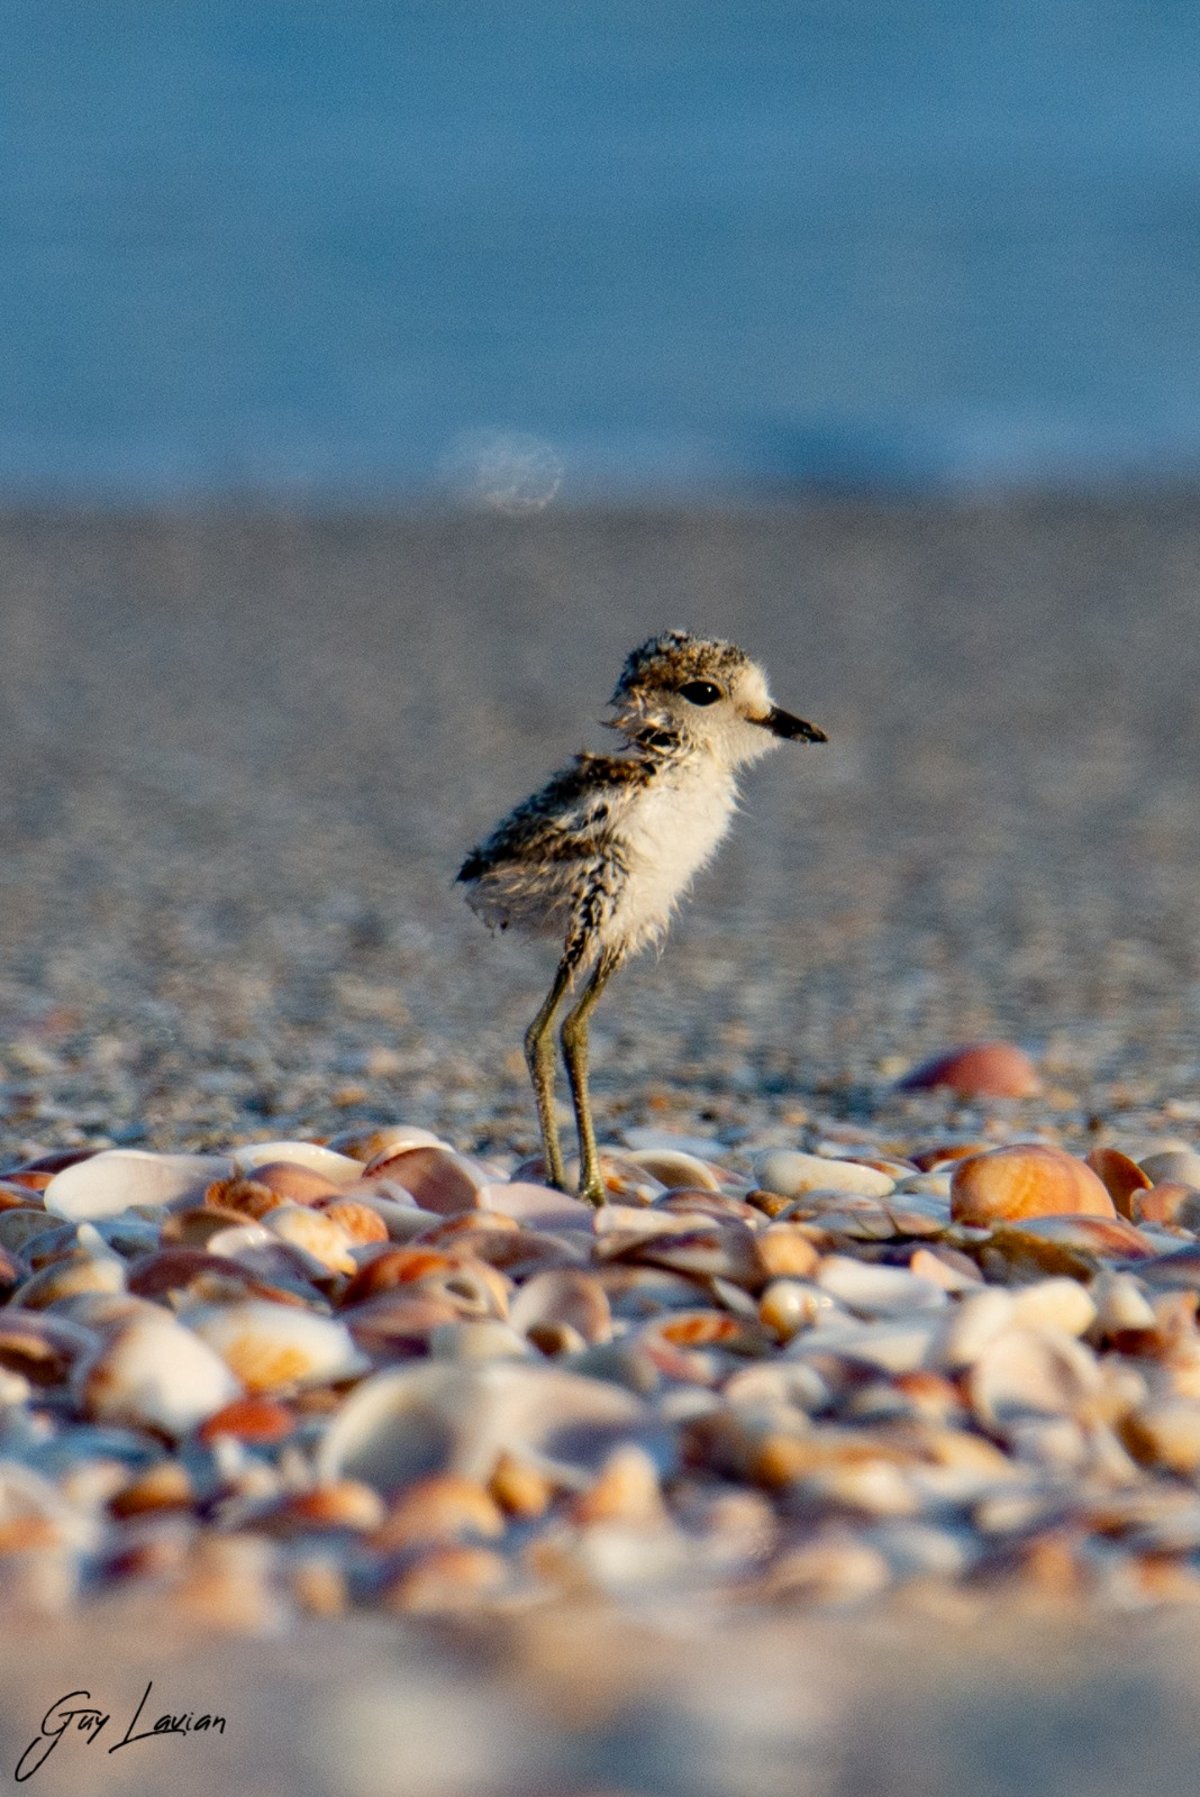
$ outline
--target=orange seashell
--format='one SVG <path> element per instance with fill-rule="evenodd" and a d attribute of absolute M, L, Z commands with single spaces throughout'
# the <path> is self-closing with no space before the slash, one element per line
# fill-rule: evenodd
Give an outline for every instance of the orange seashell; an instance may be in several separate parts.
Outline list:
<path fill-rule="evenodd" d="M 930 1172 L 951 1166 L 956 1162 L 971 1156 L 989 1151 L 989 1144 L 981 1141 L 937 1144 L 914 1152 L 911 1157 L 914 1166 L 921 1172 Z"/>
<path fill-rule="evenodd" d="M 199 1439 L 207 1445 L 222 1435 L 252 1443 L 272 1443 L 283 1439 L 292 1433 L 296 1426 L 296 1417 L 287 1406 L 261 1393 L 237 1398 L 206 1419 L 198 1430 Z"/>
<path fill-rule="evenodd" d="M 373 1488 L 357 1480 L 345 1479 L 318 1485 L 307 1491 L 293 1494 L 264 1519 L 259 1519 L 274 1533 L 291 1534 L 321 1531 L 347 1531 L 364 1534 L 378 1528 L 384 1517 L 384 1502 Z"/>
<path fill-rule="evenodd" d="M 240 1219 L 259 1220 L 271 1210 L 288 1201 L 271 1187 L 250 1178 L 237 1176 L 212 1182 L 204 1192 L 204 1206 L 235 1215 Z"/>
<path fill-rule="evenodd" d="M 1059 1148 L 1035 1143 L 1013 1145 L 966 1159 L 957 1165 L 951 1182 L 951 1214 L 954 1222 L 986 1226 L 1001 1221 L 1062 1214 L 1116 1217 L 1112 1199 L 1094 1171 Z"/>
<path fill-rule="evenodd" d="M 163 1460 L 137 1476 L 114 1496 L 109 1505 L 111 1513 L 119 1519 L 166 1511 L 189 1509 L 195 1495 L 191 1480 L 185 1468 L 176 1460 Z"/>
<path fill-rule="evenodd" d="M 1113 1201 L 1118 1214 L 1128 1220 L 1136 1220 L 1133 1205 L 1134 1194 L 1148 1189 L 1152 1183 L 1151 1179 L 1133 1159 L 1119 1150 L 1111 1147 L 1097 1147 L 1088 1154 L 1086 1163 L 1100 1178 Z"/>
<path fill-rule="evenodd" d="M 988 1041 L 954 1049 L 919 1066 L 899 1082 L 899 1090 L 926 1090 L 945 1086 L 965 1098 L 997 1097 L 1024 1098 L 1038 1095 L 1042 1084 L 1032 1061 L 1020 1048 L 1002 1041 Z"/>
<path fill-rule="evenodd" d="M 395 1286 L 412 1285 L 431 1275 L 446 1273 L 456 1264 L 452 1257 L 435 1250 L 416 1247 L 395 1247 L 384 1250 L 362 1265 L 349 1282 L 341 1296 L 341 1307 L 353 1306 Z"/>
<path fill-rule="evenodd" d="M 352 1242 L 358 1245 L 389 1239 L 386 1223 L 379 1213 L 366 1205 L 343 1196 L 325 1202 L 318 1200 L 316 1208 L 338 1223 Z"/>

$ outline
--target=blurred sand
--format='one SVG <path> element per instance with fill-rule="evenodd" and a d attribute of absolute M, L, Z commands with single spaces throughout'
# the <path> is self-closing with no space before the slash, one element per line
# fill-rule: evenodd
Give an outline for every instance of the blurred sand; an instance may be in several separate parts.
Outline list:
<path fill-rule="evenodd" d="M 596 1029 L 597 1106 L 604 1121 L 732 1130 L 880 1101 L 893 1071 L 928 1049 L 995 1031 L 1048 1051 L 1052 1072 L 1085 1110 L 1192 1094 L 1200 1055 L 1200 944 L 1194 924 L 1200 817 L 1193 790 L 1200 719 L 1200 501 L 1136 499 L 939 508 L 804 507 L 721 513 L 545 513 L 531 518 L 10 515 L 0 521 L 0 682 L 4 703 L 0 917 L 0 1083 L 7 1146 L 106 1135 L 168 1147 L 250 1133 L 331 1130 L 364 1115 L 438 1123 L 465 1143 L 522 1148 L 533 1142 L 519 1038 L 548 981 L 549 950 L 486 935 L 450 884 L 459 858 L 503 809 L 589 740 L 628 647 L 676 623 L 732 636 L 766 661 L 779 699 L 828 729 L 829 748 L 782 751 L 749 779 L 744 819 L 656 962 L 638 962 L 600 1009 Z"/>

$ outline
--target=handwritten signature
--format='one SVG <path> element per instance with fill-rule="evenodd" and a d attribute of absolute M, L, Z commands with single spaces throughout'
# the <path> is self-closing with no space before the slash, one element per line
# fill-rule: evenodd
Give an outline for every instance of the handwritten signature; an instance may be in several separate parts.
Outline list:
<path fill-rule="evenodd" d="M 89 1690 L 79 1689 L 68 1692 L 49 1707 L 43 1717 L 38 1734 L 31 1740 L 19 1759 L 13 1776 L 16 1782 L 25 1782 L 44 1764 L 66 1733 L 73 1732 L 84 1735 L 87 1746 L 93 1746 L 112 1719 L 111 1714 L 92 1703 Z M 150 1727 L 138 1728 L 153 1688 L 153 1681 L 149 1681 L 123 1735 L 106 1748 L 110 1754 L 137 1741 L 212 1731 L 225 1733 L 226 1718 L 220 1714 L 190 1711 L 161 1713 Z M 75 1704 L 76 1698 L 87 1701 Z"/>

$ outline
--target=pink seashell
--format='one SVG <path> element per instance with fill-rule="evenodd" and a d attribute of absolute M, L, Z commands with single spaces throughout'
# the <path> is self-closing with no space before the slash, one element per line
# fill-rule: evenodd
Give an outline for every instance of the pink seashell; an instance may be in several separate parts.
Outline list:
<path fill-rule="evenodd" d="M 548 1187 L 520 1182 L 487 1184 L 478 1191 L 478 1203 L 483 1208 L 510 1218 L 518 1224 L 540 1230 L 574 1229 L 591 1232 L 595 1213 L 593 1207 L 577 1199 Z"/>
<path fill-rule="evenodd" d="M 403 1187 L 423 1209 L 446 1217 L 480 1207 L 480 1192 L 487 1187 L 486 1175 L 470 1161 L 451 1150 L 435 1147 L 418 1147 L 394 1153 L 367 1165 L 364 1177 L 370 1179 L 385 1177 Z"/>
<path fill-rule="evenodd" d="M 1031 1060 L 1020 1048 L 1002 1041 L 990 1041 L 956 1048 L 917 1067 L 899 1082 L 899 1090 L 927 1090 L 945 1086 L 964 1098 L 1025 1098 L 1037 1095 L 1041 1090 L 1041 1081 Z"/>

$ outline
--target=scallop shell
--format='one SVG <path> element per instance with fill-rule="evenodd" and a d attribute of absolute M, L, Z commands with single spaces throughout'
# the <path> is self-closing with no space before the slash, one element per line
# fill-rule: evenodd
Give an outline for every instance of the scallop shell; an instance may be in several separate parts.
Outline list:
<path fill-rule="evenodd" d="M 610 1340 L 612 1336 L 612 1318 L 607 1294 L 594 1274 L 571 1268 L 558 1268 L 539 1273 L 525 1282 L 510 1305 L 509 1320 L 513 1328 L 527 1334 L 550 1325 L 564 1325 L 577 1332 L 583 1342 L 592 1344 Z"/>
<path fill-rule="evenodd" d="M 419 1126 L 400 1124 L 345 1131 L 333 1137 L 326 1145 L 328 1149 L 355 1160 L 365 1166 L 374 1161 L 381 1161 L 396 1153 L 415 1147 L 449 1147 L 448 1143 L 434 1133 Z"/>
<path fill-rule="evenodd" d="M 1061 1214 L 1115 1217 L 1114 1205 L 1101 1181 L 1090 1168 L 1058 1148 L 1038 1143 L 1012 1145 L 959 1162 L 953 1174 L 951 1208 L 955 1222 L 987 1226 L 996 1222 Z"/>
<path fill-rule="evenodd" d="M 315 1211 L 309 1205 L 287 1203 L 270 1212 L 265 1227 L 290 1247 L 299 1249 L 329 1271 L 336 1274 L 353 1275 L 356 1270 L 356 1262 L 352 1253 L 350 1237 L 337 1221 L 326 1212 Z"/>
<path fill-rule="evenodd" d="M 480 1207 L 480 1193 L 489 1183 L 486 1173 L 477 1164 L 447 1148 L 424 1146 L 391 1152 L 367 1165 L 364 1176 L 369 1179 L 387 1178 L 406 1190 L 422 1209 L 445 1217 Z"/>
<path fill-rule="evenodd" d="M 642 1401 L 617 1386 L 548 1366 L 496 1361 L 475 1365 L 429 1365 L 377 1374 L 353 1392 L 333 1419 L 316 1455 L 319 1477 L 359 1477 L 390 1497 L 417 1478 L 451 1471 L 486 1485 L 503 1453 L 534 1462 L 571 1485 L 599 1467 L 616 1444 L 644 1433 L 659 1440 L 663 1433 Z"/>
<path fill-rule="evenodd" d="M 181 1312 L 181 1322 L 220 1356 L 249 1392 L 258 1393 L 286 1390 L 351 1378 L 369 1369 L 369 1363 L 359 1351 L 344 1324 L 305 1309 L 258 1299 L 227 1304 L 198 1306 Z"/>
<path fill-rule="evenodd" d="M 133 1206 L 163 1208 L 198 1201 L 208 1185 L 232 1172 L 230 1160 L 218 1156 L 162 1155 L 131 1149 L 117 1149 L 95 1153 L 55 1174 L 43 1193 L 46 1211 L 74 1222 L 115 1215 Z"/>
<path fill-rule="evenodd" d="M 624 1158 L 647 1173 L 667 1189 L 690 1187 L 718 1191 L 722 1185 L 717 1170 L 706 1161 L 682 1150 L 660 1147 L 626 1151 Z"/>

